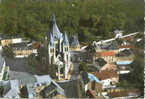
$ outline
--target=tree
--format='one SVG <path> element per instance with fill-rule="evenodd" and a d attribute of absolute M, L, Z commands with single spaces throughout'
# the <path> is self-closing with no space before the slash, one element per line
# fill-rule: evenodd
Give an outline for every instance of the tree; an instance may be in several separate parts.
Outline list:
<path fill-rule="evenodd" d="M 3 48 L 2 52 L 3 50 L 2 55 L 5 57 L 10 58 L 14 58 L 15 55 L 13 51 L 11 46 L 7 46 L 3 47 Z"/>
<path fill-rule="evenodd" d="M 88 67 L 86 64 L 87 63 L 81 62 L 79 65 L 79 69 L 80 73 L 82 71 L 87 71 Z"/>
<path fill-rule="evenodd" d="M 143 19 L 144 13 L 143 4 L 141 1 L 133 0 L 108 0 L 110 1 L 102 0 L 84 0 L 86 1 L 79 0 L 75 0 L 69 1 L 65 0 L 57 1 L 51 1 L 51 0 L 40 2 L 36 0 L 32 1 L 28 0 L 15 0 L 15 2 L 13 2 L 9 0 L 1 0 L 4 2 L 1 2 L 0 7 L 0 32 L 4 34 L 6 34 L 10 36 L 20 35 L 24 35 L 24 36 L 32 39 L 41 41 L 43 36 L 50 30 L 52 20 L 52 16 L 55 12 L 56 16 L 59 29 L 60 28 L 61 32 L 67 31 L 70 35 L 78 35 L 80 41 L 87 42 L 89 42 L 93 40 L 96 40 L 95 36 L 100 36 L 105 39 L 108 38 L 112 37 L 112 33 L 110 33 L 116 29 L 121 29 L 125 31 L 126 32 L 130 32 L 143 31 L 144 22 Z M 133 13 L 132 9 L 134 9 Z"/>
<path fill-rule="evenodd" d="M 129 79 L 128 77 L 129 82 L 133 84 L 136 88 L 140 89 L 141 94 L 143 95 L 144 93 L 144 60 L 142 58 L 136 57 L 134 61 L 131 65 L 132 69 L 133 69 L 129 75 Z"/>

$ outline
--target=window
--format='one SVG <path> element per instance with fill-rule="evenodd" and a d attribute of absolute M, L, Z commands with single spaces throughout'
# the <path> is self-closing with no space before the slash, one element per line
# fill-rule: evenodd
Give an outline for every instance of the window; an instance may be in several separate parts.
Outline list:
<path fill-rule="evenodd" d="M 54 51 L 54 49 L 50 49 L 50 52 L 53 53 Z"/>

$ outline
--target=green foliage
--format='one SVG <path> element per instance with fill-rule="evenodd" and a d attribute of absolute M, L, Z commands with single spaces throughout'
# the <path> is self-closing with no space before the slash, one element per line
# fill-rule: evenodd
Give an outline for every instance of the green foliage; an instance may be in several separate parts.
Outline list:
<path fill-rule="evenodd" d="M 87 63 L 81 62 L 79 65 L 79 71 L 87 71 L 88 67 L 86 64 Z"/>
<path fill-rule="evenodd" d="M 126 80 L 121 80 L 117 85 L 117 87 L 128 89 L 126 88 L 133 88 L 133 85 L 131 84 Z"/>
<path fill-rule="evenodd" d="M 44 0 L 15 0 L 15 2 L 14 2 L 10 0 L 2 0 L 1 4 L 0 5 L 0 32 L 6 34 L 10 36 L 19 35 L 23 35 L 32 39 L 37 40 L 41 40 L 45 33 L 49 31 L 50 29 L 52 20 L 52 16 L 55 12 L 56 15 L 57 21 L 59 27 L 62 32 L 67 31 L 70 35 L 74 35 L 75 34 L 79 36 L 79 40 L 87 42 L 96 39 L 97 36 L 101 36 L 104 38 L 112 37 L 112 33 L 110 33 L 116 29 L 121 29 L 128 32 L 143 31 L 143 23 L 144 25 L 143 18 L 144 15 L 143 10 L 144 12 L 143 6 L 144 6 L 142 2 L 135 0 L 81 0 L 69 0 L 71 1 L 63 0 L 58 1 Z"/>
<path fill-rule="evenodd" d="M 7 46 L 3 47 L 3 48 L 2 52 L 3 50 L 2 54 L 4 57 L 13 58 L 14 58 L 14 54 L 15 55 L 13 51 L 11 46 Z"/>
<path fill-rule="evenodd" d="M 142 58 L 138 57 L 136 57 L 134 61 L 131 65 L 131 66 L 133 69 L 134 70 L 130 73 L 129 78 L 130 83 L 133 83 L 137 89 L 138 88 L 139 88 L 143 95 L 144 86 L 143 88 L 144 84 L 144 60 Z"/>
<path fill-rule="evenodd" d="M 140 90 L 142 96 L 144 93 L 144 62 L 143 58 L 141 58 L 137 56 L 134 61 L 130 66 L 132 68 L 131 73 L 130 73 L 123 78 L 125 79 L 121 81 L 118 85 L 119 87 L 126 88 L 136 88 Z"/>

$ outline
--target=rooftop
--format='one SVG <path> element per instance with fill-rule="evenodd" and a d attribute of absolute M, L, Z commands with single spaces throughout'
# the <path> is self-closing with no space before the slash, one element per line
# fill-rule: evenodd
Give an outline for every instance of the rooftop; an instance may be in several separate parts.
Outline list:
<path fill-rule="evenodd" d="M 104 51 L 102 52 L 98 52 L 95 54 L 102 56 L 100 57 L 111 56 L 115 56 L 115 52 L 113 51 Z"/>
<path fill-rule="evenodd" d="M 107 71 L 96 72 L 92 72 L 93 76 L 94 75 L 100 80 L 110 79 L 111 78 L 118 77 L 118 76 L 117 72 L 113 71 L 109 71 L 105 70 Z"/>

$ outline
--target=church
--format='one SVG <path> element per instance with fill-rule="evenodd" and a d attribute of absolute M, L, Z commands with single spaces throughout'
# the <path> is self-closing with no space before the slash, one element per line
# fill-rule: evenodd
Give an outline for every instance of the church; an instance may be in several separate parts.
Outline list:
<path fill-rule="evenodd" d="M 46 34 L 44 38 L 45 38 L 45 42 L 44 42 L 47 48 L 47 53 L 48 59 L 47 57 L 49 65 L 53 64 L 57 65 L 57 72 L 56 74 L 59 80 L 62 78 L 64 79 L 68 79 L 68 74 L 72 66 L 71 60 L 70 57 L 71 57 L 69 49 L 69 44 L 70 46 L 69 42 L 68 37 L 66 32 L 62 33 L 62 31 L 61 33 L 57 25 L 55 15 L 53 15 L 52 26 L 51 31 L 50 31 L 47 33 Z"/>

